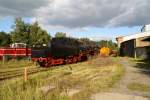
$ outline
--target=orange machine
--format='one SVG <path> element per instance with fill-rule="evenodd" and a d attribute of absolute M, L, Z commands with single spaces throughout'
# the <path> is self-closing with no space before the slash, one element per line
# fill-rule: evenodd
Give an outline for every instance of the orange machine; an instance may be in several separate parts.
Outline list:
<path fill-rule="evenodd" d="M 100 50 L 100 56 L 102 57 L 106 57 L 110 55 L 111 50 L 107 47 L 102 47 Z"/>

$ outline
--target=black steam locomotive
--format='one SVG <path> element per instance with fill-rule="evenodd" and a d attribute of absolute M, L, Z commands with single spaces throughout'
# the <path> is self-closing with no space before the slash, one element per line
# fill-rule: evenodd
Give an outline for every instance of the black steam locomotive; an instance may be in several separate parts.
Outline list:
<path fill-rule="evenodd" d="M 89 45 L 86 45 L 81 41 L 78 39 L 62 37 L 63 38 L 54 38 L 50 41 L 49 46 L 45 47 L 41 46 L 36 46 L 33 48 L 32 49 L 32 60 L 40 64 L 40 66 L 44 66 L 46 67 L 56 65 L 66 64 L 71 63 L 75 63 L 80 61 L 84 61 L 87 60 L 88 56 L 90 55 L 92 56 L 97 54 L 98 50 L 97 46 L 92 44 L 93 45 L 87 44 Z"/>

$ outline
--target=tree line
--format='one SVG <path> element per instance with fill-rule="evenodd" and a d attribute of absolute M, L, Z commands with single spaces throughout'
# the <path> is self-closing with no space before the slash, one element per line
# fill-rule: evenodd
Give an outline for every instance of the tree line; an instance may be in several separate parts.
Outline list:
<path fill-rule="evenodd" d="M 97 46 L 98 44 L 100 48 L 105 47 L 107 47 L 113 50 L 117 50 L 118 48 L 116 43 L 111 40 L 100 40 L 102 41 L 97 41 Z"/>
<path fill-rule="evenodd" d="M 40 27 L 38 23 L 39 22 L 30 23 L 32 24 L 28 23 L 26 23 L 21 19 L 23 18 L 16 18 L 15 21 L 14 25 L 12 27 L 12 31 L 8 33 L 4 32 L 0 32 L 0 47 L 10 46 L 9 45 L 9 44 L 14 43 L 25 43 L 29 46 L 37 45 L 42 44 L 48 44 L 48 43 L 51 39 L 52 38 L 50 34 L 45 30 Z M 107 41 L 104 40 L 96 42 L 98 46 L 102 47 L 106 46 L 104 47 L 109 47 L 113 49 L 116 49 L 117 45 L 113 42 L 111 41 Z M 78 40 L 83 43 L 85 46 L 90 44 L 91 45 L 95 45 L 95 42 L 90 40 L 91 39 L 86 38 L 82 38 Z M 55 35 L 56 38 L 65 37 L 66 37 L 66 33 L 62 32 L 57 32 Z"/>
<path fill-rule="evenodd" d="M 23 18 L 17 18 L 15 21 L 14 25 L 12 27 L 13 30 L 12 31 L 8 33 L 4 32 L 0 32 L 0 46 L 7 46 L 12 43 L 25 43 L 29 46 L 35 45 L 38 44 L 47 44 L 51 38 L 51 37 L 47 32 L 47 31 L 43 29 L 39 26 L 38 22 L 35 22 L 31 24 L 27 23 L 26 23 L 21 19 Z"/>
<path fill-rule="evenodd" d="M 48 43 L 51 39 L 52 38 L 48 32 L 40 27 L 38 23 L 39 22 L 35 22 L 31 24 L 27 23 L 26 23 L 21 19 L 23 18 L 16 18 L 15 21 L 14 25 L 12 27 L 12 31 L 8 33 L 4 32 L 0 32 L 0 47 L 9 46 L 9 44 L 14 43 L 25 43 L 29 46 L 32 46 L 38 44 L 48 44 Z M 57 32 L 55 35 L 55 37 L 66 37 L 66 33 L 61 32 Z"/>

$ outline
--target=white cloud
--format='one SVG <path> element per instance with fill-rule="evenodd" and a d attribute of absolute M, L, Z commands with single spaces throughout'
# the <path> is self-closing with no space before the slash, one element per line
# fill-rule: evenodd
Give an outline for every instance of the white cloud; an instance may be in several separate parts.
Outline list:
<path fill-rule="evenodd" d="M 5 17 L 5 16 L 18 17 L 30 17 L 34 16 L 36 9 L 38 9 L 42 6 L 46 6 L 49 1 L 47 0 L 0 0 L 0 16 Z"/>
<path fill-rule="evenodd" d="M 150 7 L 150 0 L 29 0 L 31 1 L 23 0 L 1 0 L 0 3 L 0 16 L 3 17 L 7 16 L 18 17 L 18 16 L 25 17 L 30 17 L 37 20 L 43 26 L 47 28 L 52 28 L 58 29 L 56 28 L 75 29 L 79 28 L 81 29 L 85 29 L 88 27 L 110 27 L 125 26 L 129 27 L 147 24 L 150 23 L 150 15 L 149 11 Z"/>

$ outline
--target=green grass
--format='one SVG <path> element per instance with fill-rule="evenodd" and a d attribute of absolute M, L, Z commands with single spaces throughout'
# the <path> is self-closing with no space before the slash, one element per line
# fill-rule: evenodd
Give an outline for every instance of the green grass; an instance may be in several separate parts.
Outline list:
<path fill-rule="evenodd" d="M 150 85 L 138 83 L 132 83 L 127 86 L 130 90 L 135 91 L 149 92 L 150 92 Z"/>
<path fill-rule="evenodd" d="M 118 64 L 118 58 L 96 58 L 94 59 L 89 60 L 91 61 L 76 63 L 78 64 L 64 65 L 59 66 L 50 68 L 50 70 L 31 75 L 28 77 L 28 81 L 24 82 L 22 78 L 19 78 L 5 81 L 0 84 L 0 99 L 3 100 L 88 100 L 91 95 L 98 92 L 103 91 L 111 87 L 120 79 L 124 72 L 124 70 L 122 66 Z M 80 93 L 76 93 L 72 96 L 69 96 L 66 92 L 66 96 L 61 94 L 65 92 L 70 89 L 80 89 Z M 45 93 L 38 88 L 40 88 L 44 86 L 55 86 L 55 89 L 50 91 L 47 93 Z"/>
<path fill-rule="evenodd" d="M 136 67 L 143 69 L 150 70 L 150 61 L 148 60 L 136 60 L 137 67 L 136 65 Z"/>
<path fill-rule="evenodd" d="M 31 61 L 27 60 L 8 60 L 10 61 L 5 61 L 4 64 L 1 60 L 0 63 L 0 69 L 3 68 L 14 68 L 23 67 L 32 66 L 33 64 Z"/>

